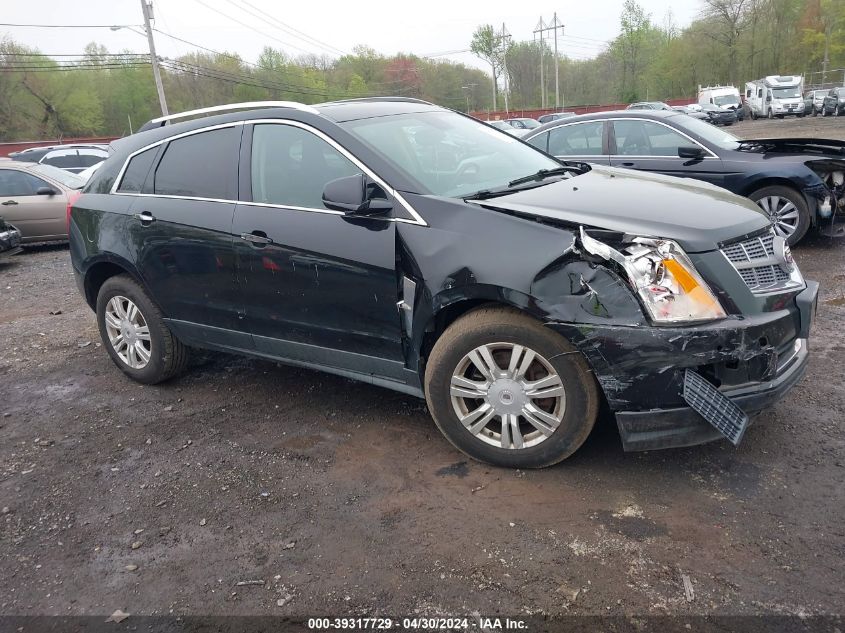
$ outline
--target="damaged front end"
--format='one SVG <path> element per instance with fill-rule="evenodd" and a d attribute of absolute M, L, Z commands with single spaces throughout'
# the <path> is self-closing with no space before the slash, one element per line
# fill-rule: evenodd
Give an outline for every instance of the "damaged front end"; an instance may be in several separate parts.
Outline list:
<path fill-rule="evenodd" d="M 758 240 L 766 257 L 775 258 L 775 240 L 765 232 L 709 252 L 688 254 L 674 241 L 580 228 L 579 245 L 594 265 L 611 269 L 627 284 L 640 303 L 647 322 L 636 325 L 609 322 L 585 324 L 553 323 L 549 326 L 573 342 L 588 359 L 616 418 L 625 450 L 642 450 L 692 445 L 725 437 L 738 444 L 748 424 L 748 416 L 774 403 L 798 382 L 806 369 L 808 329 L 814 313 L 818 284 L 804 281 L 791 261 L 782 263 L 792 269 L 784 283 L 762 290 L 751 285 L 728 256 L 740 243 L 747 252 L 751 241 Z"/>
<path fill-rule="evenodd" d="M 828 236 L 845 236 L 845 225 L 835 226 L 836 219 L 845 215 L 845 159 L 824 159 L 807 161 L 806 166 L 818 175 L 822 182 L 805 189 L 805 194 L 811 199 L 816 201 L 816 205 L 821 233 Z"/>

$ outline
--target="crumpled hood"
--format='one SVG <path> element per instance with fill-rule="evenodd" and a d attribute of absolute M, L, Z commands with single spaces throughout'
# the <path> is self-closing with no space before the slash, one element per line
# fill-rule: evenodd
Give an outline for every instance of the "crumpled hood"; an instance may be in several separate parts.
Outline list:
<path fill-rule="evenodd" d="M 543 217 L 585 226 L 676 240 L 686 252 L 701 252 L 715 249 L 719 243 L 746 235 L 769 226 L 771 222 L 754 203 L 708 183 L 663 175 L 594 165 L 591 171 L 578 176 L 539 187 L 479 202 L 484 207 Z"/>

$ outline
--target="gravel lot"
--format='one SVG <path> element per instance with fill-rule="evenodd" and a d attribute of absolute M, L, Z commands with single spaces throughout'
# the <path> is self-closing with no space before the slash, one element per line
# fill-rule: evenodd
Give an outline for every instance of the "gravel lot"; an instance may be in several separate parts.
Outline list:
<path fill-rule="evenodd" d="M 118 608 L 132 614 L 405 614 L 842 614 L 845 552 L 845 340 L 845 254 L 842 243 L 813 236 L 794 252 L 805 276 L 822 282 L 808 375 L 786 400 L 764 414 L 737 449 L 725 443 L 672 451 L 624 454 L 612 420 L 603 419 L 579 453 L 556 468 L 528 472 L 501 470 L 466 460 L 440 436 L 420 400 L 343 379 L 261 361 L 211 354 L 197 357 L 189 374 L 156 388 L 134 384 L 115 368 L 100 345 L 94 317 L 75 289 L 66 246 L 35 247 L 0 268 L 0 614 L 108 615 Z M 812 135 L 843 138 L 840 120 L 745 122 L 732 130 L 744 136 Z M 682 576 L 690 578 L 695 598 L 686 600 Z"/>

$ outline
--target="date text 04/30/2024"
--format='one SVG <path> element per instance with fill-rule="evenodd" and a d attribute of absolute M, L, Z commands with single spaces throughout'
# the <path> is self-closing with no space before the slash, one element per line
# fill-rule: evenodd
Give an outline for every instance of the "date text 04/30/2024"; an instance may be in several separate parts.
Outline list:
<path fill-rule="evenodd" d="M 395 629 L 418 630 L 466 630 L 470 629 L 485 630 L 524 630 L 528 627 L 525 621 L 518 619 L 493 617 L 459 618 L 415 617 L 397 618 L 375 617 L 340 617 L 336 618 L 309 618 L 307 622 L 308 629 L 315 630 L 388 630 Z"/>

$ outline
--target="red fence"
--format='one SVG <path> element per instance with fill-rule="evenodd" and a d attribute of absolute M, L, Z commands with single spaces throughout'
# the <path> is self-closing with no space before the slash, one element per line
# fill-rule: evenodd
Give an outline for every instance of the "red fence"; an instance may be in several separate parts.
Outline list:
<path fill-rule="evenodd" d="M 120 137 L 83 137 L 79 138 L 66 138 L 53 140 L 31 141 L 0 142 L 0 156 L 7 156 L 11 153 L 34 147 L 38 147 L 54 145 L 64 145 L 78 143 L 97 143 L 106 144 Z"/>
<path fill-rule="evenodd" d="M 522 117 L 533 118 L 535 119 L 545 114 L 549 114 L 559 111 L 553 108 L 545 109 L 512 109 L 508 112 L 502 111 L 478 111 L 469 113 L 474 117 L 483 120 L 493 120 Z M 591 105 L 583 105 L 563 108 L 568 112 L 572 112 L 576 114 L 582 114 L 618 110 L 623 110 L 630 104 L 624 103 L 617 103 L 613 104 Z M 669 99 L 664 102 L 671 106 L 690 104 L 694 100 L 688 99 Z"/>

